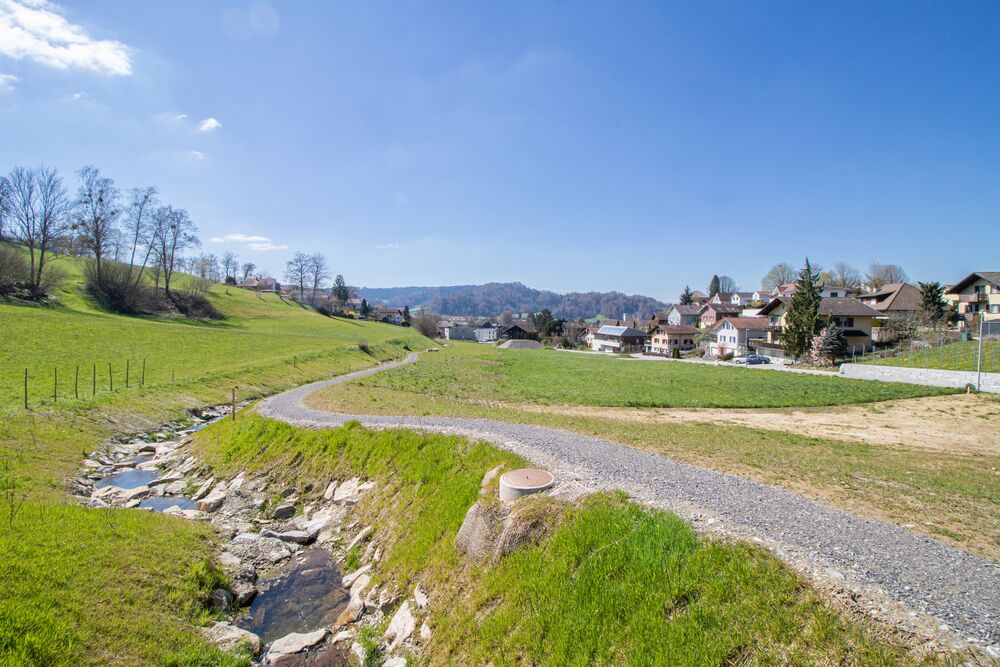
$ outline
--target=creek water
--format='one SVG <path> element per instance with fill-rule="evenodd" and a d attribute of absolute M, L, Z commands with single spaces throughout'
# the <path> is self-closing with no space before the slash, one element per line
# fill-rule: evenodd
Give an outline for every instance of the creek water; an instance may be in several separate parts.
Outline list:
<path fill-rule="evenodd" d="M 263 642 L 267 643 L 293 632 L 309 632 L 325 626 L 330 627 L 349 602 L 349 592 L 342 587 L 342 571 L 323 548 L 314 547 L 306 550 L 297 555 L 273 578 L 259 582 L 261 590 L 250 606 L 248 615 L 237 621 L 237 625 L 258 635 Z M 299 664 L 344 664 L 348 663 L 304 662 Z M 334 653 L 328 649 L 325 653 Z"/>
<path fill-rule="evenodd" d="M 113 486 L 124 489 L 130 489 L 139 487 L 145 485 L 159 477 L 160 471 L 153 471 L 137 469 L 131 469 L 106 477 L 95 482 L 94 487 L 99 488 L 109 486 Z"/>
<path fill-rule="evenodd" d="M 161 512 L 173 506 L 177 506 L 181 509 L 196 509 L 196 502 L 188 498 L 173 496 L 163 496 L 161 497 L 150 497 L 142 500 L 138 507 L 146 509 L 153 509 L 154 511 Z"/>

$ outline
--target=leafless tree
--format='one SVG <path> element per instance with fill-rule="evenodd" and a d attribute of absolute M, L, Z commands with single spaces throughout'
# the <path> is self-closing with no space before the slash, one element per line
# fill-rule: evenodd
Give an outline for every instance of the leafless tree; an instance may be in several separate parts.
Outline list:
<path fill-rule="evenodd" d="M 241 284 L 246 283 L 250 276 L 256 268 L 255 264 L 251 262 L 244 262 L 241 267 L 242 275 L 242 279 Z"/>
<path fill-rule="evenodd" d="M 761 287 L 766 290 L 771 291 L 784 284 L 791 282 L 795 279 L 797 272 L 793 266 L 786 262 L 782 262 L 772 266 L 762 279 Z"/>
<path fill-rule="evenodd" d="M 322 254 L 317 253 L 312 255 L 308 259 L 309 264 L 308 271 L 309 277 L 311 284 L 311 301 L 314 306 L 317 302 L 317 291 L 322 288 L 330 277 L 325 258 Z"/>
<path fill-rule="evenodd" d="M 738 291 L 738 286 L 735 280 L 731 277 L 723 275 L 719 277 L 719 291 L 723 293 L 732 293 Z"/>
<path fill-rule="evenodd" d="M 866 274 L 865 279 L 871 289 L 877 290 L 888 284 L 894 283 L 907 282 L 909 279 L 904 269 L 898 265 L 892 264 L 885 264 L 877 262 L 872 262 Z"/>
<path fill-rule="evenodd" d="M 163 277 L 164 291 L 169 297 L 172 277 L 182 256 L 184 250 L 201 245 L 196 235 L 197 227 L 190 219 L 186 211 L 182 209 L 175 209 L 170 206 L 157 207 L 152 217 L 155 235 L 155 253 L 159 267 Z"/>
<path fill-rule="evenodd" d="M 286 281 L 298 286 L 300 302 L 304 297 L 305 286 L 310 282 L 310 258 L 304 252 L 296 252 L 291 260 L 286 263 L 286 268 L 284 276 Z"/>
<path fill-rule="evenodd" d="M 504 310 L 499 317 L 499 322 L 501 325 L 508 326 L 512 324 L 513 320 L 513 312 L 509 310 Z"/>
<path fill-rule="evenodd" d="M 76 201 L 73 229 L 79 236 L 84 248 L 93 255 L 96 266 L 96 276 L 98 281 L 102 281 L 102 262 L 114 246 L 118 232 L 117 225 L 121 212 L 119 203 L 120 195 L 112 179 L 101 175 L 100 170 L 93 166 L 87 166 L 79 171 L 80 184 Z"/>
<path fill-rule="evenodd" d="M 8 208 L 17 240 L 28 248 L 30 260 L 30 288 L 36 294 L 42 294 L 45 276 L 44 271 L 51 258 L 49 254 L 52 245 L 66 229 L 70 206 L 66 188 L 56 170 L 42 166 L 34 169 L 15 167 L 9 175 L 10 201 Z"/>
<path fill-rule="evenodd" d="M 157 239 L 157 230 L 153 220 L 157 203 L 157 192 L 156 187 L 132 188 L 129 202 L 123 211 L 124 225 L 122 230 L 126 249 L 129 254 L 128 269 L 129 291 L 134 292 L 140 285 L 144 272 L 153 253 Z"/>
<path fill-rule="evenodd" d="M 224 279 L 228 282 L 228 278 L 232 277 L 233 281 L 235 282 L 239 265 L 236 254 L 227 251 L 223 255 L 222 260 L 222 267 L 224 275 Z"/>
<path fill-rule="evenodd" d="M 863 281 L 861 273 L 848 263 L 844 262 L 838 262 L 834 264 L 832 275 L 832 280 L 836 285 L 845 287 L 849 289 L 858 289 L 861 285 Z"/>
<path fill-rule="evenodd" d="M 11 193 L 8 179 L 4 176 L 0 176 L 0 243 L 6 239 L 7 231 L 7 221 L 9 217 L 9 210 Z"/>

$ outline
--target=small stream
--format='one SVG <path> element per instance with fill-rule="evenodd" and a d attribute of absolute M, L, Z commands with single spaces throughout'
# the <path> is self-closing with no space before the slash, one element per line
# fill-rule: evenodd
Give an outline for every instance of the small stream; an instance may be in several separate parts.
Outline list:
<path fill-rule="evenodd" d="M 113 486 L 124 489 L 134 489 L 145 485 L 157 479 L 160 475 L 160 471 L 154 470 L 129 469 L 122 472 L 114 474 L 96 481 L 93 485 L 97 488 L 101 488 L 109 486 Z"/>

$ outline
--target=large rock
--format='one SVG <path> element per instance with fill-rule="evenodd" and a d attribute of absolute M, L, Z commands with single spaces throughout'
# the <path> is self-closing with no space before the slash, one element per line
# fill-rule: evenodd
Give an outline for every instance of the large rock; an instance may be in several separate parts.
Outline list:
<path fill-rule="evenodd" d="M 267 664 L 272 664 L 284 656 L 298 653 L 317 644 L 323 640 L 329 632 L 325 627 L 308 633 L 292 633 L 274 641 L 269 648 L 266 659 Z"/>
<path fill-rule="evenodd" d="M 307 544 L 315 539 L 315 534 L 301 530 L 294 530 L 282 532 L 276 532 L 268 529 L 261 530 L 262 536 L 275 538 L 287 542 L 291 542 L 299 544 Z"/>
<path fill-rule="evenodd" d="M 327 487 L 323 495 L 324 500 L 328 501 L 332 500 L 337 486 L 337 481 L 331 481 Z"/>
<path fill-rule="evenodd" d="M 229 591 L 221 588 L 213 590 L 211 597 L 211 603 L 213 608 L 218 611 L 227 611 L 232 604 L 234 598 Z"/>
<path fill-rule="evenodd" d="M 214 478 L 210 478 L 202 484 L 195 492 L 192 497 L 193 500 L 197 501 L 203 498 L 208 495 L 211 490 L 214 483 Z"/>
<path fill-rule="evenodd" d="M 219 509 L 222 505 L 226 498 L 225 492 L 213 491 L 213 492 L 196 503 L 196 507 L 199 511 L 206 512 L 213 512 Z"/>
<path fill-rule="evenodd" d="M 416 621 L 410 607 L 409 601 L 404 601 L 392 618 L 384 633 L 384 638 L 390 642 L 387 647 L 387 652 L 392 652 L 411 636 L 416 628 Z"/>
<path fill-rule="evenodd" d="M 220 621 L 210 627 L 200 629 L 208 641 L 223 650 L 232 652 L 244 647 L 248 649 L 255 655 L 259 654 L 261 647 L 261 640 L 256 634 L 232 625 L 224 621 Z"/>
<path fill-rule="evenodd" d="M 295 514 L 296 509 L 294 504 L 290 503 L 282 503 L 275 508 L 271 516 L 276 520 L 282 520 L 290 518 Z"/>
<path fill-rule="evenodd" d="M 345 587 L 353 587 L 353 585 L 360 577 L 364 575 L 372 569 L 372 564 L 367 564 L 357 569 L 351 573 L 343 576 L 342 579 L 342 585 Z"/>
<path fill-rule="evenodd" d="M 361 483 L 359 478 L 355 477 L 345 481 L 336 487 L 332 496 L 333 502 L 340 502 L 356 496 L 358 493 L 358 489 Z"/>
<path fill-rule="evenodd" d="M 373 531 L 372 526 L 368 526 L 359 532 L 354 538 L 347 546 L 346 550 L 349 551 L 354 547 L 359 544 L 370 536 Z"/>
<path fill-rule="evenodd" d="M 341 613 L 336 620 L 335 627 L 338 628 L 355 621 L 360 617 L 364 610 L 365 606 L 364 594 L 371 581 L 370 575 L 362 573 L 358 576 L 350 586 L 350 599 L 348 605 Z"/>

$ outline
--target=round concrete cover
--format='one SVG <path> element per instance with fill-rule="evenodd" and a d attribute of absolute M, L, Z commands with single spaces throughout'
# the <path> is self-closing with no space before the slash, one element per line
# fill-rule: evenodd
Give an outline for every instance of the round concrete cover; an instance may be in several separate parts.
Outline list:
<path fill-rule="evenodd" d="M 541 491 L 551 487 L 554 482 L 554 477 L 550 472 L 540 469 L 524 468 L 510 471 L 502 475 L 500 481 L 500 499 L 506 501 L 511 501 L 521 496 Z"/>

